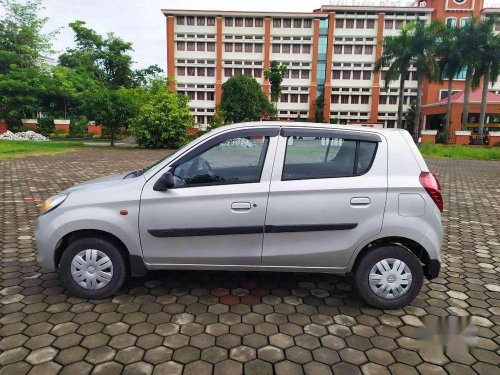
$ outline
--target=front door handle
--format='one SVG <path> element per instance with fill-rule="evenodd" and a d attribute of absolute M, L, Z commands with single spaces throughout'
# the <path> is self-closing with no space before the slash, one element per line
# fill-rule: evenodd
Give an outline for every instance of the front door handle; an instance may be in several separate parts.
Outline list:
<path fill-rule="evenodd" d="M 246 211 L 251 209 L 251 204 L 248 202 L 235 202 L 231 204 L 231 209 L 235 211 Z"/>
<path fill-rule="evenodd" d="M 351 197 L 350 204 L 353 206 L 366 206 L 370 204 L 370 199 L 367 197 L 353 197 L 352 199 Z"/>

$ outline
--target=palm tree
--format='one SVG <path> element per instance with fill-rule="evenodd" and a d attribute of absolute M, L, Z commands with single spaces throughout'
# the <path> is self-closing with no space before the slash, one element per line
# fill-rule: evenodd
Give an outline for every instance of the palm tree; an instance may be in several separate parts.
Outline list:
<path fill-rule="evenodd" d="M 454 26 L 447 26 L 443 31 L 442 38 L 439 42 L 438 51 L 440 72 L 441 74 L 440 80 L 447 79 L 447 94 L 446 117 L 444 129 L 444 138 L 446 143 L 448 143 L 449 137 L 449 132 L 451 109 L 451 100 L 453 79 L 465 68 L 466 64 L 461 46 L 461 28 Z"/>
<path fill-rule="evenodd" d="M 436 56 L 437 56 L 438 42 L 440 35 L 444 27 L 443 23 L 439 21 L 432 21 L 430 24 L 417 18 L 417 20 L 409 24 L 411 45 L 412 62 L 416 69 L 417 77 L 417 97 L 414 124 L 414 138 L 418 139 L 420 127 L 420 117 L 423 89 L 423 83 L 425 79 L 432 81 L 439 81 L 440 71 L 439 65 Z"/>
<path fill-rule="evenodd" d="M 389 66 L 389 67 L 385 74 L 385 89 L 387 90 L 391 81 L 399 79 L 398 115 L 396 128 L 402 128 L 403 112 L 404 90 L 406 76 L 410 67 L 412 56 L 410 48 L 410 41 L 409 28 L 405 26 L 398 35 L 385 37 L 383 40 L 382 54 L 380 58 L 376 61 L 374 69 L 375 72 L 380 72 L 384 66 Z"/>
<path fill-rule="evenodd" d="M 500 35 L 495 35 L 494 28 L 496 21 L 494 17 L 490 17 L 479 24 L 479 30 L 481 34 L 481 42 L 477 47 L 477 52 L 479 56 L 479 61 L 472 81 L 479 86 L 481 78 L 483 78 L 483 85 L 481 102 L 477 143 L 482 143 L 482 138 L 484 128 L 488 89 L 490 82 L 493 84 L 498 79 L 500 68 Z"/>

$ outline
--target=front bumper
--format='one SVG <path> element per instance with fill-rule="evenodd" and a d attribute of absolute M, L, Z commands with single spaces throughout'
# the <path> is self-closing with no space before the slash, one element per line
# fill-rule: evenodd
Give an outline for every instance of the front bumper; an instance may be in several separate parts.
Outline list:
<path fill-rule="evenodd" d="M 428 264 L 425 265 L 423 269 L 425 277 L 429 280 L 431 280 L 437 277 L 438 277 L 440 271 L 441 265 L 439 260 L 437 259 L 431 259 Z"/>
<path fill-rule="evenodd" d="M 35 232 L 37 251 L 37 259 L 39 266 L 45 269 L 51 271 L 55 271 L 56 267 L 54 260 L 54 252 L 56 248 L 57 244 L 53 235 L 54 230 L 51 226 L 51 222 L 46 215 L 42 215 L 38 218 L 36 227 Z"/>

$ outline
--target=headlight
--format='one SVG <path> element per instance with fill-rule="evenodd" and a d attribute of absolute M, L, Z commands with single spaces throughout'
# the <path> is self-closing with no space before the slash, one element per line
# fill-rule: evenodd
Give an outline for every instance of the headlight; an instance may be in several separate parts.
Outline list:
<path fill-rule="evenodd" d="M 42 210 L 42 214 L 45 214 L 53 210 L 61 204 L 63 203 L 66 198 L 67 198 L 68 194 L 58 194 L 56 195 L 51 197 L 44 202 Z"/>

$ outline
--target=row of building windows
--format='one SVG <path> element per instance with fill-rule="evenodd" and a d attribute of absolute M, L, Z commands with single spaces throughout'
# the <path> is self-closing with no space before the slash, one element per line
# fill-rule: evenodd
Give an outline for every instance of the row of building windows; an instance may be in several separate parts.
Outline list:
<path fill-rule="evenodd" d="M 310 70 L 302 69 L 304 70 L 296 69 L 288 69 L 284 76 L 285 78 L 298 79 L 309 79 L 310 75 Z"/>
<path fill-rule="evenodd" d="M 332 73 L 332 79 L 338 79 L 351 80 L 349 79 L 358 80 L 370 80 L 372 77 L 372 72 L 368 70 L 333 70 Z"/>
<path fill-rule="evenodd" d="M 369 104 L 370 95 L 331 95 L 331 103 L 334 104 Z"/>
<path fill-rule="evenodd" d="M 374 29 L 375 27 L 375 20 L 369 19 L 368 20 L 362 19 L 336 19 L 335 24 L 336 28 L 341 29 L 345 28 L 348 29 L 354 29 L 352 28 L 361 29 Z"/>
<path fill-rule="evenodd" d="M 311 53 L 311 45 L 309 44 L 276 44 L 272 44 L 272 52 L 275 53 L 288 53 L 301 54 L 299 53 L 307 54 Z"/>
<path fill-rule="evenodd" d="M 226 77 L 239 76 L 239 75 L 252 76 L 256 78 L 261 78 L 262 76 L 262 69 L 260 68 L 253 68 L 255 69 L 247 68 L 226 68 L 228 67 L 224 68 L 224 76 Z"/>
<path fill-rule="evenodd" d="M 288 94 L 286 93 L 281 95 L 280 101 L 283 103 L 308 103 L 308 99 L 309 95 L 307 94 Z"/>
<path fill-rule="evenodd" d="M 198 51 L 202 52 L 206 51 L 211 52 L 215 52 L 215 43 L 213 42 L 191 42 L 177 41 L 177 51 Z"/>
<path fill-rule="evenodd" d="M 398 104 L 398 96 L 396 95 L 388 95 L 390 96 L 385 95 L 381 95 L 379 98 L 379 104 L 385 105 L 387 104 L 391 105 L 395 105 Z M 403 104 L 405 104 L 409 105 L 415 101 L 417 97 L 413 96 L 404 96 L 403 99 Z"/>
<path fill-rule="evenodd" d="M 198 26 L 215 26 L 215 17 L 206 17 L 200 16 L 196 17 L 192 16 L 178 16 L 176 17 L 177 25 L 182 25 L 195 26 L 195 24 Z"/>
<path fill-rule="evenodd" d="M 188 96 L 190 100 L 201 100 L 214 101 L 215 96 L 213 91 L 176 91 L 180 94 L 184 94 Z"/>
<path fill-rule="evenodd" d="M 413 80 L 417 80 L 417 75 L 416 71 L 410 71 L 409 73 L 408 71 L 405 77 L 405 80 L 408 81 Z M 381 80 L 385 80 L 386 74 L 387 72 L 385 71 L 381 71 Z"/>
<path fill-rule="evenodd" d="M 262 53 L 263 49 L 263 44 L 241 43 L 224 43 L 224 48 L 225 52 L 233 52 L 258 53 Z"/>
<path fill-rule="evenodd" d="M 287 18 L 282 19 L 278 18 L 274 18 L 273 21 L 273 27 L 276 28 L 293 28 L 303 28 L 311 28 L 312 24 L 312 20 L 310 19 L 304 19 L 304 20 L 297 18 L 293 19 Z"/>
<path fill-rule="evenodd" d="M 225 17 L 225 26 L 230 27 L 255 27 L 262 27 L 263 25 L 263 18 L 249 18 L 235 17 L 237 18 L 229 17 Z"/>
<path fill-rule="evenodd" d="M 334 54 L 355 54 L 360 55 L 364 53 L 364 54 L 369 55 L 373 54 L 373 45 L 340 45 L 336 44 L 335 46 L 334 44 Z"/>
<path fill-rule="evenodd" d="M 402 28 L 406 23 L 404 20 L 390 20 L 386 19 L 384 22 L 384 28 L 387 29 L 395 29 L 397 30 Z"/>
<path fill-rule="evenodd" d="M 214 77 L 215 75 L 215 68 L 211 67 L 188 67 L 181 66 L 177 67 L 177 75 L 180 76 L 201 76 Z"/>

